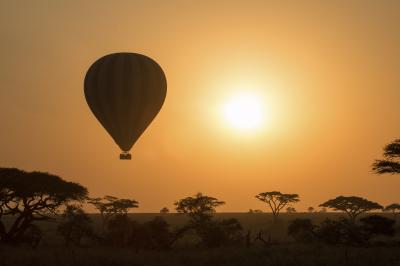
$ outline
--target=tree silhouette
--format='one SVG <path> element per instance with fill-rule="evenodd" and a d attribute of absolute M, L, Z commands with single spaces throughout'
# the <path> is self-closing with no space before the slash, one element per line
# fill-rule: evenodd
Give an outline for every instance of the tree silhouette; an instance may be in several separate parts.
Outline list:
<path fill-rule="evenodd" d="M 203 244 L 207 247 L 211 248 L 218 247 L 223 245 L 227 245 L 238 244 L 242 243 L 244 239 L 242 233 L 243 229 L 242 226 L 238 220 L 234 218 L 229 219 L 224 219 L 220 221 L 214 221 L 207 223 L 207 227 L 197 228 L 202 230 L 199 230 L 197 232 L 201 238 Z"/>
<path fill-rule="evenodd" d="M 2 242 L 17 242 L 27 229 L 31 227 L 34 221 L 51 219 L 51 216 L 57 213 L 58 208 L 62 205 L 72 201 L 83 201 L 87 195 L 87 189 L 79 184 L 65 181 L 59 177 L 48 173 L 38 172 L 27 172 L 14 168 L 0 168 L 0 236 Z M 3 215 L 11 215 L 16 216 L 7 232 L 4 222 L 1 219 Z"/>
<path fill-rule="evenodd" d="M 356 224 L 351 222 L 349 219 L 341 218 L 337 220 L 332 220 L 328 218 L 323 221 L 317 226 L 316 226 L 314 231 L 316 236 L 320 242 L 327 244 L 342 245 L 352 245 L 350 246 L 359 245 L 364 245 L 367 243 L 368 237 L 363 231 L 361 227 Z"/>
<path fill-rule="evenodd" d="M 376 215 L 372 215 L 370 216 L 364 217 L 360 219 L 361 225 L 362 223 L 362 228 L 365 233 L 368 234 L 369 238 L 373 236 L 374 235 L 380 235 L 393 236 L 395 232 L 395 228 L 394 227 L 395 221 L 391 219 L 382 216 Z"/>
<path fill-rule="evenodd" d="M 290 206 L 286 208 L 286 212 L 289 213 L 296 213 L 296 209 L 293 207 Z"/>
<path fill-rule="evenodd" d="M 213 197 L 206 196 L 201 193 L 197 193 L 194 197 L 187 197 L 176 202 L 174 204 L 178 213 L 184 213 L 188 215 L 191 219 L 194 224 L 200 224 L 211 219 L 213 213 L 215 213 L 215 208 L 225 204 L 225 202 L 219 200 Z"/>
<path fill-rule="evenodd" d="M 143 250 L 158 250 L 171 248 L 175 242 L 181 238 L 188 229 L 185 227 L 171 230 L 170 225 L 162 217 L 158 216 L 144 223 L 139 223 L 129 218 L 127 214 L 117 214 L 111 218 L 107 224 L 107 231 L 105 235 L 105 241 L 109 244 L 122 247 L 127 246 L 133 247 L 136 251 Z"/>
<path fill-rule="evenodd" d="M 207 196 L 201 193 L 197 193 L 194 197 L 187 197 L 175 202 L 174 204 L 178 213 L 183 213 L 188 215 L 190 219 L 188 225 L 184 227 L 187 229 L 194 229 L 199 237 L 202 239 L 202 243 L 207 246 L 211 246 L 220 244 L 220 241 L 214 242 L 218 239 L 215 238 L 217 234 L 223 234 L 221 230 L 222 230 L 216 222 L 213 222 L 212 218 L 216 208 L 226 203 L 213 197 Z"/>
<path fill-rule="evenodd" d="M 275 191 L 271 191 L 273 192 L 264 192 L 257 194 L 259 195 L 254 196 L 261 201 L 267 203 L 271 210 L 273 215 L 273 219 L 275 223 L 276 222 L 279 214 L 282 209 L 287 205 L 291 203 L 295 203 L 299 201 L 299 195 L 297 194 L 282 194 L 281 192 Z"/>
<path fill-rule="evenodd" d="M 308 243 L 314 241 L 315 237 L 314 229 L 315 227 L 310 219 L 296 219 L 292 221 L 291 221 L 288 227 L 288 235 L 294 238 L 296 242 L 304 243 Z"/>
<path fill-rule="evenodd" d="M 382 206 L 375 202 L 370 201 L 366 199 L 360 197 L 352 196 L 348 197 L 344 196 L 339 196 L 334 199 L 329 200 L 321 204 L 320 207 L 324 207 L 331 208 L 337 211 L 342 211 L 346 213 L 349 217 L 350 221 L 353 223 L 355 222 L 357 217 L 361 214 L 373 210 L 382 209 Z"/>
<path fill-rule="evenodd" d="M 88 215 L 84 211 L 80 206 L 76 205 L 67 205 L 62 215 L 62 219 L 59 224 L 57 230 L 63 237 L 67 246 L 71 244 L 79 246 L 83 237 L 89 237 L 93 235 L 92 221 Z"/>
<path fill-rule="evenodd" d="M 324 207 L 323 207 L 318 211 L 321 213 L 326 213 L 327 211 L 328 210 Z"/>
<path fill-rule="evenodd" d="M 397 215 L 400 214 L 400 204 L 396 203 L 391 203 L 393 204 L 387 205 L 384 209 L 384 211 L 389 212 L 393 214 L 395 220 L 397 219 Z"/>
<path fill-rule="evenodd" d="M 163 207 L 160 211 L 160 213 L 164 214 L 169 213 L 169 209 L 167 207 Z"/>
<path fill-rule="evenodd" d="M 130 219 L 126 213 L 117 213 L 109 218 L 109 219 L 105 225 L 107 229 L 103 231 L 106 241 L 109 244 L 116 246 L 123 247 L 131 244 L 132 234 L 133 236 L 133 231 L 138 232 L 142 236 L 146 233 L 140 224 Z M 148 240 L 148 236 L 144 236 L 139 239 L 137 236 L 136 240 L 137 244 L 143 245 L 144 240 L 147 244 Z"/>
<path fill-rule="evenodd" d="M 378 174 L 383 174 L 387 173 L 394 174 L 399 174 L 400 172 L 400 139 L 396 139 L 391 143 L 388 144 L 384 147 L 383 160 L 375 160 L 375 161 L 372 166 L 373 170 L 374 171 Z"/>
<path fill-rule="evenodd" d="M 120 199 L 116 197 L 112 196 L 105 196 L 102 198 L 92 198 L 87 201 L 92 204 L 93 204 L 96 209 L 100 212 L 102 223 L 101 227 L 103 234 L 109 220 L 118 214 L 127 214 L 130 208 L 138 208 L 138 201 L 131 199 Z"/>
<path fill-rule="evenodd" d="M 313 207 L 308 207 L 307 211 L 310 213 L 313 213 L 315 211 Z"/>

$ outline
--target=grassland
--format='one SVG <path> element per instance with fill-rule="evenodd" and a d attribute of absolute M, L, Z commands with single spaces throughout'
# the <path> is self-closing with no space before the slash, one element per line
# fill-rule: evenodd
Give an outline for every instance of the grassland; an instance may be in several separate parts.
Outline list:
<path fill-rule="evenodd" d="M 342 216 L 342 214 L 336 213 L 291 213 L 293 214 L 283 213 L 279 215 L 279 225 L 272 227 L 272 214 L 268 213 L 215 213 L 215 219 L 220 220 L 230 218 L 237 218 L 243 227 L 244 233 L 250 230 L 253 235 L 258 233 L 261 229 L 265 235 L 270 235 L 275 241 L 282 242 L 292 242 L 291 238 L 287 236 L 287 227 L 290 222 L 291 221 L 297 218 L 309 218 L 316 224 L 321 223 L 325 218 L 336 219 Z M 185 215 L 174 213 L 167 214 L 153 213 L 136 213 L 130 214 L 130 218 L 138 222 L 142 223 L 150 220 L 157 216 L 161 216 L 170 224 L 171 228 L 178 228 L 184 226 L 188 220 Z M 62 245 L 63 240 L 56 233 L 57 223 L 53 222 L 44 222 L 40 224 L 42 229 L 45 231 L 45 236 L 41 245 L 52 246 Z M 92 214 L 90 215 L 95 227 L 100 227 L 100 218 L 98 214 Z M 186 245 L 188 240 L 190 241 L 191 237 L 189 236 L 183 239 L 178 244 Z"/>
<path fill-rule="evenodd" d="M 304 265 L 327 266 L 334 265 L 375 266 L 400 265 L 400 248 L 375 247 L 371 248 L 311 246 L 285 244 L 268 248 L 259 246 L 248 248 L 221 248 L 209 250 L 197 248 L 176 249 L 168 251 L 149 251 L 136 253 L 129 249 L 96 247 L 90 248 L 77 248 L 43 247 L 34 250 L 26 248 L 1 248 L 0 265 L 9 266 L 37 266 L 54 266 L 58 265 L 73 266 L 126 266 L 143 265 L 154 266 L 161 265 L 206 266 L 227 265 L 231 266 L 242 265 L 248 266 L 259 265 L 281 266 L 288 265 L 299 266 Z"/>
<path fill-rule="evenodd" d="M 94 246 L 88 245 L 81 247 L 65 247 L 62 240 L 56 233 L 56 223 L 44 223 L 40 225 L 46 233 L 44 240 L 38 248 L 0 246 L 0 266 L 17 266 L 37 265 L 50 266 L 57 265 L 74 266 L 87 266 L 152 265 L 183 265 L 187 266 L 242 265 L 248 266 L 257 265 L 291 265 L 295 266 L 308 265 L 322 266 L 335 265 L 369 265 L 373 266 L 400 265 L 400 246 L 393 246 L 389 247 L 382 245 L 365 248 L 359 247 L 329 246 L 317 244 L 303 245 L 296 244 L 286 235 L 288 221 L 298 218 L 311 218 L 317 223 L 328 217 L 337 218 L 338 214 L 332 213 L 311 213 L 283 214 L 280 218 L 280 225 L 272 230 L 271 224 L 272 218 L 270 214 L 264 213 L 259 214 L 233 213 L 221 213 L 216 215 L 216 219 L 237 218 L 242 224 L 245 231 L 250 230 L 255 234 L 261 230 L 272 236 L 278 243 L 269 247 L 257 242 L 250 247 L 227 247 L 211 249 L 207 249 L 190 244 L 193 240 L 190 235 L 177 244 L 173 249 L 164 251 L 146 251 L 136 252 L 128 248 L 121 248 Z M 162 214 L 168 223 L 173 227 L 179 227 L 185 224 L 187 220 L 184 216 L 176 214 Z M 145 222 L 160 214 L 131 214 L 131 218 L 139 222 Z M 99 218 L 96 214 L 91 216 L 95 224 L 99 224 Z"/>

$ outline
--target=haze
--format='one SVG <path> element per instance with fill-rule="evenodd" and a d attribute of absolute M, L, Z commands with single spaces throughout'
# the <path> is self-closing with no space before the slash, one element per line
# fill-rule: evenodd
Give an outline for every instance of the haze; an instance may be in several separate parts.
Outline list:
<path fill-rule="evenodd" d="M 254 196 L 260 192 L 276 190 L 300 194 L 301 202 L 295 206 L 300 211 L 340 195 L 357 195 L 385 204 L 398 201 L 398 177 L 389 175 L 377 176 L 371 172 L 372 161 L 381 157 L 383 146 L 399 136 L 400 62 L 400 2 L 394 1 L 312 1 L 214 1 L 1 1 L 0 6 L 0 118 L 1 122 L 0 159 L 2 166 L 50 172 L 80 183 L 89 189 L 91 196 L 111 195 L 136 199 L 141 203 L 138 212 L 158 212 L 163 206 L 173 208 L 173 201 L 200 191 L 228 202 L 219 211 L 232 212 L 266 208 Z M 164 69 L 169 84 L 166 101 L 160 113 L 133 148 L 131 161 L 119 161 L 119 148 L 90 112 L 83 94 L 83 80 L 88 67 L 98 58 L 106 54 L 123 51 L 142 53 L 154 58 Z M 232 129 L 220 117 L 220 108 L 237 91 L 251 91 L 263 96 L 270 117 L 265 126 L 252 134 L 243 134 Z"/>

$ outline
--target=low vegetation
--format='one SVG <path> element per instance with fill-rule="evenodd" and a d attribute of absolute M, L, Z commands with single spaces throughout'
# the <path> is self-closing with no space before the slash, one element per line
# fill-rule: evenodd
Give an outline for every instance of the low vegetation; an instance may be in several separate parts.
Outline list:
<path fill-rule="evenodd" d="M 175 214 L 164 206 L 157 215 L 145 214 L 130 214 L 131 210 L 139 207 L 139 202 L 133 199 L 121 199 L 111 196 L 89 198 L 87 189 L 79 184 L 66 181 L 55 175 L 42 172 L 28 172 L 14 168 L 0 168 L 0 265 L 213 265 L 400 265 L 400 246 L 399 231 L 396 219 L 400 211 L 400 203 L 389 204 L 385 208 L 378 203 L 358 196 L 339 196 L 321 203 L 319 211 L 310 206 L 307 213 L 298 213 L 292 205 L 300 201 L 299 194 L 287 194 L 276 191 L 261 192 L 255 197 L 267 205 L 271 213 L 250 209 L 248 213 L 236 214 L 216 214 L 216 209 L 226 202 L 201 193 L 175 201 Z M 384 148 L 384 160 L 376 160 L 372 169 L 379 174 L 390 173 L 399 173 L 400 143 L 397 139 Z M 87 214 L 83 208 L 83 204 L 92 204 L 99 214 Z M 328 213 L 328 209 L 335 211 Z"/>

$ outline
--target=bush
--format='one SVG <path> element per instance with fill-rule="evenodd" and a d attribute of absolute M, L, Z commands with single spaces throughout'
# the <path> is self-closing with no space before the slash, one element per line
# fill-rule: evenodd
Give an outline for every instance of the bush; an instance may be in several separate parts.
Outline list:
<path fill-rule="evenodd" d="M 182 230 L 178 230 L 177 232 L 171 232 L 169 224 L 161 217 L 156 217 L 152 220 L 142 224 L 132 220 L 125 214 L 121 215 L 117 215 L 108 222 L 106 238 L 108 243 L 118 246 L 129 246 L 133 247 L 137 250 L 148 249 L 168 249 L 178 238 L 182 236 Z"/>
<path fill-rule="evenodd" d="M 239 221 L 234 218 L 230 218 L 232 219 L 225 219 L 220 222 L 220 226 L 222 227 L 226 241 L 230 243 L 237 243 L 242 241 L 243 239 L 243 228 Z"/>
<path fill-rule="evenodd" d="M 295 219 L 289 224 L 288 229 L 288 235 L 294 238 L 295 241 L 301 243 L 310 243 L 316 240 L 314 230 L 315 227 L 310 219 Z"/>
<path fill-rule="evenodd" d="M 119 215 L 115 215 L 112 219 L 110 219 L 106 225 L 106 232 L 105 236 L 108 243 L 116 246 L 122 246 L 120 247 L 126 246 L 130 244 L 131 240 L 132 233 L 135 225 L 133 221 L 125 214 L 117 214 Z"/>
<path fill-rule="evenodd" d="M 154 219 L 143 224 L 133 222 L 133 227 L 132 234 L 130 240 L 131 245 L 135 247 L 136 250 L 143 249 L 164 249 L 169 248 L 173 241 L 173 233 L 170 232 L 169 225 L 162 217 L 155 217 Z"/>
<path fill-rule="evenodd" d="M 17 240 L 16 243 L 21 244 L 26 244 L 32 247 L 32 248 L 36 248 L 40 243 L 43 237 L 43 232 L 37 225 L 33 224 L 31 224 L 22 234 L 18 236 L 16 240 Z"/>
<path fill-rule="evenodd" d="M 380 235 L 393 236 L 395 232 L 394 226 L 396 221 L 377 215 L 372 215 L 361 219 L 360 220 L 360 224 L 355 224 L 346 219 L 342 219 L 338 221 L 334 221 L 327 219 L 317 228 L 316 233 L 318 239 L 324 243 L 329 244 L 361 245 L 365 245 L 368 244 L 372 237 Z"/>
<path fill-rule="evenodd" d="M 376 215 L 372 215 L 360 219 L 362 230 L 371 237 L 375 235 L 378 235 L 393 236 L 395 232 L 394 226 L 396 221 L 382 216 Z"/>
<path fill-rule="evenodd" d="M 62 219 L 58 226 L 57 230 L 63 237 L 65 241 L 66 245 L 80 245 L 82 238 L 87 237 L 91 237 L 93 234 L 92 222 L 88 215 L 83 211 L 83 209 L 78 206 L 68 205 L 62 215 Z"/>
<path fill-rule="evenodd" d="M 221 221 L 210 221 L 209 223 L 205 224 L 201 227 L 197 227 L 196 231 L 205 246 L 211 248 L 218 247 L 224 245 L 237 245 L 243 243 L 244 238 L 242 233 L 243 229 L 240 223 L 237 219 L 225 219 Z"/>
<path fill-rule="evenodd" d="M 316 229 L 316 235 L 320 241 L 326 244 L 333 244 L 356 245 L 365 245 L 369 237 L 362 231 L 361 227 L 353 223 L 347 219 L 343 219 L 336 221 L 331 220 L 327 219 L 321 223 Z"/>

